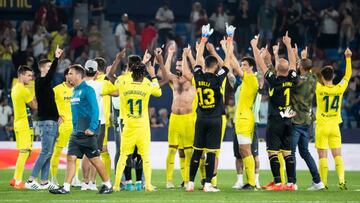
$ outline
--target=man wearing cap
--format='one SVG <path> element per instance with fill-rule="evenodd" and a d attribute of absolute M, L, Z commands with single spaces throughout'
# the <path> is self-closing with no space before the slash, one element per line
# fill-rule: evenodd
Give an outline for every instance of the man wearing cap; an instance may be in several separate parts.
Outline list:
<path fill-rule="evenodd" d="M 94 60 L 88 60 L 85 64 L 85 77 L 84 79 L 87 85 L 93 88 L 95 92 L 96 98 L 97 103 L 99 111 L 98 121 L 99 123 L 99 127 L 95 133 L 97 136 L 97 145 L 99 150 L 101 150 L 103 146 L 103 142 L 105 133 L 105 120 L 103 104 L 103 96 L 108 95 L 112 95 L 116 90 L 115 86 L 110 83 L 103 83 L 95 80 L 98 73 L 98 63 Z M 95 168 L 91 166 L 89 161 L 87 157 L 84 157 L 82 164 L 84 177 L 84 181 L 81 188 L 83 191 L 88 189 L 93 190 L 97 189 L 95 184 L 96 176 L 96 172 Z M 117 94 L 113 95 L 116 96 Z"/>

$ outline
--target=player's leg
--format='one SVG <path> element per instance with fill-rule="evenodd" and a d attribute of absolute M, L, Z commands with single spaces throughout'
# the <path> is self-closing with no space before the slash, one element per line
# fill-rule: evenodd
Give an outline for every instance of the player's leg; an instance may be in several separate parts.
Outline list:
<path fill-rule="evenodd" d="M 290 119 L 283 122 L 285 122 L 284 130 L 281 139 L 282 142 L 281 151 L 284 157 L 286 167 L 287 179 L 287 184 L 285 188 L 287 190 L 297 190 L 297 187 L 294 182 L 295 180 L 294 172 L 295 170 L 295 165 L 293 156 L 291 152 L 291 142 L 292 124 Z"/>
<path fill-rule="evenodd" d="M 185 177 L 185 157 L 183 145 L 179 143 L 178 153 L 179 157 L 180 170 L 182 179 L 183 180 L 182 185 L 183 185 Z"/>
<path fill-rule="evenodd" d="M 153 185 L 152 187 L 151 177 L 152 173 L 150 156 L 150 152 L 151 134 L 150 127 L 148 127 L 143 134 L 143 136 L 139 136 L 136 141 L 136 145 L 138 149 L 138 153 L 141 155 L 143 163 L 144 176 L 146 181 L 145 186 L 145 190 L 150 192 L 155 191 L 155 187 Z M 137 132 L 144 132 L 144 129 L 140 129 L 142 130 Z"/>
<path fill-rule="evenodd" d="M 239 146 L 236 133 L 234 131 L 233 147 L 233 151 L 235 159 L 235 163 L 237 175 L 237 180 L 233 187 L 232 188 L 236 189 L 240 189 L 243 185 L 243 162 L 240 153 Z"/>
<path fill-rule="evenodd" d="M 101 158 L 104 163 L 105 166 L 108 174 L 111 174 L 111 162 L 110 153 L 109 155 L 107 144 L 108 146 L 108 138 L 109 124 L 105 124 L 104 136 L 103 145 L 101 151 Z"/>
<path fill-rule="evenodd" d="M 64 190 L 68 191 L 69 193 L 70 189 L 70 185 L 73 178 L 75 174 L 76 168 L 76 161 L 77 157 L 73 155 L 68 155 L 67 158 L 67 162 L 66 173 L 64 182 L 63 186 Z"/>
<path fill-rule="evenodd" d="M 286 183 L 286 179 L 285 172 L 286 172 L 285 161 L 284 157 L 282 153 L 279 153 L 278 156 L 278 158 L 280 166 L 280 175 L 281 183 L 284 184 Z"/>
<path fill-rule="evenodd" d="M 334 129 L 329 137 L 329 146 L 330 148 L 335 161 L 335 166 L 338 177 L 339 187 L 340 190 L 347 190 L 347 188 L 345 182 L 345 174 L 344 163 L 341 151 L 341 134 L 340 130 L 338 126 L 336 126 L 336 131 L 334 127 Z"/>
<path fill-rule="evenodd" d="M 258 154 L 259 154 L 258 149 L 258 127 L 256 123 L 255 122 L 254 133 L 251 147 L 253 158 L 254 156 L 255 166 L 255 178 L 256 188 L 260 189 L 261 187 L 259 179 L 259 176 L 260 162 Z"/>
<path fill-rule="evenodd" d="M 291 141 L 291 153 L 293 157 L 294 161 L 294 166 L 295 164 L 294 171 L 294 182 L 296 185 L 296 153 L 296 149 L 298 145 L 300 137 L 303 132 L 303 125 L 298 125 L 294 124 L 293 127 Z"/>
<path fill-rule="evenodd" d="M 169 145 L 167 158 L 166 161 L 166 179 L 167 183 L 166 188 L 174 188 L 173 179 L 174 165 L 175 157 L 179 143 L 179 135 L 178 130 L 179 130 L 178 126 L 180 125 L 181 127 L 182 123 L 182 122 L 180 118 L 180 115 L 171 114 L 170 117 L 169 124 L 168 137 L 168 141 Z"/>
<path fill-rule="evenodd" d="M 22 181 L 25 164 L 30 154 L 32 147 L 32 137 L 33 137 L 30 130 L 28 130 L 23 132 L 17 131 L 15 131 L 16 141 L 16 146 L 19 151 L 19 152 L 16 163 L 13 179 L 10 184 L 16 189 L 22 189 L 26 187 Z"/>
<path fill-rule="evenodd" d="M 219 163 L 220 151 L 220 147 L 219 148 L 219 149 L 216 151 L 215 156 L 214 172 L 213 177 L 211 182 L 212 186 L 217 187 L 217 181 L 218 183 L 217 175 L 217 171 Z M 221 147 L 221 144 L 223 140 L 225 134 L 226 128 L 227 118 L 226 120 L 226 115 L 223 115 L 221 118 L 221 138 L 220 145 Z"/>
<path fill-rule="evenodd" d="M 185 129 L 186 129 L 185 133 L 181 138 L 181 144 L 183 145 L 184 157 L 184 177 L 183 177 L 185 188 L 189 181 L 190 177 L 189 178 L 190 170 L 190 164 L 193 151 L 193 147 L 195 130 L 195 119 L 193 114 L 187 114 L 186 117 L 186 125 Z"/>
<path fill-rule="evenodd" d="M 90 173 L 91 165 L 90 161 L 86 155 L 84 155 L 81 163 L 82 172 L 83 178 L 83 182 L 81 186 L 81 190 L 85 190 L 89 189 L 90 177 Z"/>
<path fill-rule="evenodd" d="M 133 155 L 134 159 L 134 166 L 135 170 L 136 178 L 135 190 L 137 191 L 141 191 L 143 186 L 143 162 L 142 158 L 136 149 Z"/>
<path fill-rule="evenodd" d="M 315 130 L 315 146 L 316 146 L 319 158 L 319 172 L 321 180 L 324 184 L 326 189 L 327 187 L 328 167 L 327 149 L 329 148 L 329 126 L 321 125 L 317 124 Z"/>

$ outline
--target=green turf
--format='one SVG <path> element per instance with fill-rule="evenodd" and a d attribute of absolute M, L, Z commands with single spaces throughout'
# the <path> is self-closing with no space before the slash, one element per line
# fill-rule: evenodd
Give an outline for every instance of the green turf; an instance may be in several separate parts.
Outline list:
<path fill-rule="evenodd" d="M 165 170 L 153 170 L 153 185 L 158 186 L 158 191 L 153 193 L 145 192 L 118 192 L 108 195 L 99 195 L 92 191 L 82 191 L 72 188 L 70 195 L 53 195 L 46 191 L 15 190 L 9 186 L 9 181 L 13 174 L 13 170 L 0 170 L 0 202 L 45 202 L 49 203 L 56 202 L 97 202 L 95 203 L 106 202 L 185 202 L 189 203 L 196 202 L 251 202 L 348 202 L 360 202 L 360 172 L 346 172 L 348 191 L 339 191 L 337 185 L 337 178 L 335 172 L 329 172 L 329 190 L 323 191 L 306 191 L 307 186 L 309 186 L 311 179 L 309 172 L 303 171 L 298 171 L 298 179 L 299 191 L 281 191 L 277 192 L 269 191 L 240 191 L 231 188 L 236 179 L 235 171 L 225 170 L 220 171 L 218 177 L 219 182 L 218 185 L 222 192 L 209 194 L 198 190 L 192 193 L 187 193 L 182 189 L 175 189 L 171 190 L 165 189 Z M 268 183 L 271 179 L 270 171 L 262 171 L 260 178 L 262 184 Z M 175 171 L 175 183 L 180 183 L 179 176 L 179 171 Z M 59 180 L 63 179 L 64 170 L 61 170 Z M 24 177 L 28 177 L 30 171 L 26 171 Z M 196 188 L 200 185 L 196 180 Z"/>

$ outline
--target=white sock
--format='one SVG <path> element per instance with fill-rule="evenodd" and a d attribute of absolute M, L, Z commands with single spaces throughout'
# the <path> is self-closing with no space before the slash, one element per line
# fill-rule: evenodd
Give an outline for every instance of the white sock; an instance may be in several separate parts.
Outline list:
<path fill-rule="evenodd" d="M 237 183 L 241 183 L 242 186 L 243 183 L 243 174 L 237 174 Z"/>
<path fill-rule="evenodd" d="M 104 184 L 102 185 L 105 185 L 109 188 L 113 187 L 112 186 L 110 180 L 107 181 L 102 183 Z"/>
<path fill-rule="evenodd" d="M 15 185 L 19 185 L 22 181 L 20 180 L 16 180 L 15 183 Z"/>
<path fill-rule="evenodd" d="M 65 182 L 64 181 L 63 188 L 64 186 L 64 190 L 69 191 L 70 191 L 70 184 Z"/>
<path fill-rule="evenodd" d="M 260 185 L 259 178 L 259 174 L 257 172 L 255 175 L 255 179 L 256 185 Z"/>

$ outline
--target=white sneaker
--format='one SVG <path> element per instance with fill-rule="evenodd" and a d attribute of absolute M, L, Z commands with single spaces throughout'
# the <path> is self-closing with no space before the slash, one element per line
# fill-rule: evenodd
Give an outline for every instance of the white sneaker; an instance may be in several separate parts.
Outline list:
<path fill-rule="evenodd" d="M 48 183 L 44 185 L 40 185 L 43 187 L 40 189 L 46 189 L 50 190 L 59 189 L 59 186 L 55 184 L 51 181 L 48 181 L 50 182 L 46 182 Z"/>
<path fill-rule="evenodd" d="M 76 176 L 75 176 L 72 181 L 71 184 L 71 186 L 77 187 L 81 187 L 82 185 L 82 184 L 78 177 Z"/>
<path fill-rule="evenodd" d="M 325 189 L 325 184 L 324 186 L 323 182 L 320 181 L 319 183 L 315 183 L 313 182 L 312 184 L 307 190 L 313 191 Z"/>
<path fill-rule="evenodd" d="M 34 180 L 30 182 L 28 181 L 26 181 L 25 186 L 25 188 L 32 190 L 38 190 L 42 189 L 42 186 L 35 180 Z"/>
<path fill-rule="evenodd" d="M 236 182 L 232 188 L 235 189 L 241 189 L 243 186 L 244 185 L 240 182 Z"/>
<path fill-rule="evenodd" d="M 166 186 L 167 189 L 171 189 L 175 188 L 175 184 L 174 186 L 173 182 L 168 182 L 167 181 Z"/>
<path fill-rule="evenodd" d="M 88 185 L 90 190 L 97 191 L 98 189 L 96 185 L 96 183 L 92 182 L 91 180 Z"/>
<path fill-rule="evenodd" d="M 261 189 L 261 185 L 260 182 L 257 181 L 256 184 L 256 189 Z"/>
<path fill-rule="evenodd" d="M 52 183 L 58 186 L 59 186 L 59 185 L 58 181 L 56 177 L 52 177 L 51 180 Z"/>
<path fill-rule="evenodd" d="M 82 182 L 81 185 L 81 190 L 83 191 L 87 190 L 90 190 L 89 186 L 90 182 L 88 183 Z"/>
<path fill-rule="evenodd" d="M 190 181 L 189 181 L 186 188 L 186 192 L 194 192 L 194 182 Z"/>
<path fill-rule="evenodd" d="M 205 183 L 203 190 L 205 192 L 219 192 L 220 190 L 214 187 L 213 187 L 211 183 Z"/>

